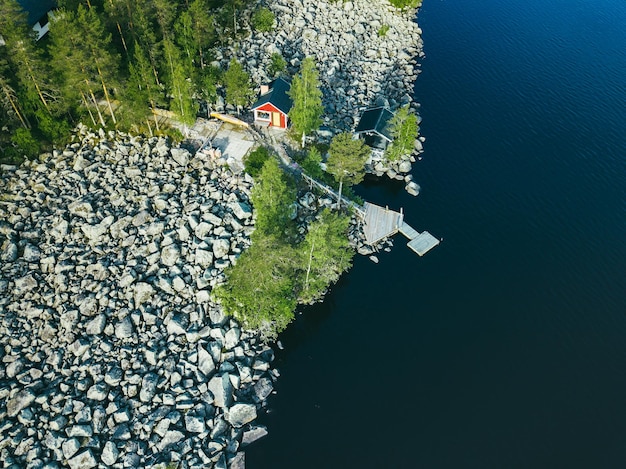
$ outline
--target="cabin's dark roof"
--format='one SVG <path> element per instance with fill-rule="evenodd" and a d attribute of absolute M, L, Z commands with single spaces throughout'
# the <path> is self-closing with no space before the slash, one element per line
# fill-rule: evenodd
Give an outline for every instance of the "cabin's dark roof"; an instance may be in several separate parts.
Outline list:
<path fill-rule="evenodd" d="M 269 102 L 281 111 L 286 114 L 291 110 L 292 105 L 292 101 L 288 94 L 287 94 L 290 88 L 290 84 L 286 79 L 279 77 L 269 84 L 270 91 L 262 95 L 256 103 L 252 107 L 253 110 Z"/>
<path fill-rule="evenodd" d="M 389 141 L 393 140 L 390 130 L 389 120 L 395 115 L 391 111 L 384 107 L 376 107 L 364 111 L 355 131 L 357 134 L 364 133 L 374 132 L 378 134 Z"/>
<path fill-rule="evenodd" d="M 18 2 L 22 8 L 28 15 L 28 22 L 29 26 L 33 26 L 47 13 L 52 9 L 56 8 L 56 2 L 53 0 L 18 0 Z"/>

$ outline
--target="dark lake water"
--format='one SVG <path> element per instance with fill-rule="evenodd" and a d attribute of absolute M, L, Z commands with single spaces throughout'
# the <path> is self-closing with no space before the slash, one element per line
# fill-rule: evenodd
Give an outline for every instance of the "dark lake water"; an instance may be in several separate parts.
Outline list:
<path fill-rule="evenodd" d="M 444 243 L 421 259 L 412 253 L 398 236 L 392 253 L 381 255 L 378 266 L 360 257 L 323 305 L 306 310 L 281 338 L 286 350 L 278 352 L 275 364 L 281 372 L 276 395 L 270 398 L 271 413 L 261 418 L 270 435 L 247 449 L 248 468 L 626 468 L 626 2 L 622 0 L 481 0 L 427 0 L 417 19 L 424 32 L 426 58 L 416 86 L 416 100 L 422 104 L 422 133 L 426 138 L 424 159 L 415 166 L 414 175 L 423 192 L 416 199 L 404 193 L 402 185 L 369 183 L 359 190 L 367 199 L 395 208 L 404 207 L 409 224 L 444 238 Z"/>

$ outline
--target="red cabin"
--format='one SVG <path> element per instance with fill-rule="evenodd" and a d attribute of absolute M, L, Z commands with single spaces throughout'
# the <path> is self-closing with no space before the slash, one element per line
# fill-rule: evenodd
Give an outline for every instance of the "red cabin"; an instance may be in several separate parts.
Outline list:
<path fill-rule="evenodd" d="M 259 99 L 252 107 L 254 114 L 254 122 L 259 125 L 276 127 L 277 128 L 286 129 L 289 123 L 288 113 L 292 106 L 292 101 L 288 94 L 290 87 L 290 82 L 280 77 L 269 84 L 261 87 L 261 95 Z"/>

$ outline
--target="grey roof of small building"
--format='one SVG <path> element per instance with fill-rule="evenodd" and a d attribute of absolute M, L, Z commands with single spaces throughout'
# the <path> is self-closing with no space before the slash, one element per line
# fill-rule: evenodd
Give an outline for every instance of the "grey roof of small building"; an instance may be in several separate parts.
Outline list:
<path fill-rule="evenodd" d="M 281 111 L 286 114 L 290 111 L 293 104 L 288 92 L 290 89 L 290 83 L 285 78 L 279 77 L 269 84 L 270 91 L 259 97 L 259 99 L 252 107 L 253 110 L 269 102 Z"/>
<path fill-rule="evenodd" d="M 390 127 L 390 121 L 394 114 L 389 109 L 382 107 L 371 108 L 364 111 L 355 131 L 357 134 L 374 132 L 389 141 L 393 140 Z"/>
<path fill-rule="evenodd" d="M 55 8 L 56 8 L 56 2 L 53 0 L 17 0 L 20 5 L 24 11 L 28 13 L 28 22 L 29 26 L 33 26 L 47 13 Z"/>

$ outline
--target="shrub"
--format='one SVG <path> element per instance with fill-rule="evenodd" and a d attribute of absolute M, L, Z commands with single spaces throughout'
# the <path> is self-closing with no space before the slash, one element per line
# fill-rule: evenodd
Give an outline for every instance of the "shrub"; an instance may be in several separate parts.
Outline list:
<path fill-rule="evenodd" d="M 24 156 L 28 158 L 32 158 L 37 156 L 40 148 L 39 144 L 28 129 L 20 128 L 15 131 L 13 136 L 11 138 L 12 143 L 17 147 L 18 154 Z"/>
<path fill-rule="evenodd" d="M 255 179 L 260 173 L 265 163 L 270 157 L 270 151 L 265 147 L 261 146 L 251 152 L 244 160 L 245 171 L 249 174 Z"/>
<path fill-rule="evenodd" d="M 417 8 L 421 6 L 422 2 L 421 0 L 390 0 L 390 3 L 397 8 L 402 9 Z"/>
<path fill-rule="evenodd" d="M 270 58 L 270 63 L 269 67 L 268 72 L 270 76 L 275 77 L 279 75 L 286 70 L 287 65 L 286 61 L 280 53 L 273 53 Z"/>
<path fill-rule="evenodd" d="M 252 17 L 252 25 L 257 31 L 264 32 L 268 32 L 273 29 L 273 25 L 275 18 L 274 14 L 268 8 L 262 7 L 255 12 Z"/>

